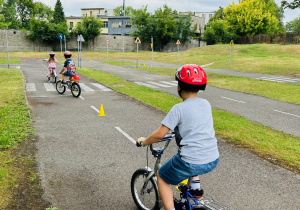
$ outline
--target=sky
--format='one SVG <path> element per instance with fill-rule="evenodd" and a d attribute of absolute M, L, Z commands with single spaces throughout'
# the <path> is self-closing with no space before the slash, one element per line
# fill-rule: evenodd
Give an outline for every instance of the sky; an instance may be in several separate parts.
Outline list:
<path fill-rule="evenodd" d="M 237 3 L 239 0 L 205 0 L 207 1 L 201 0 L 137 0 L 125 0 L 125 6 L 131 6 L 135 9 L 141 8 L 143 6 L 148 5 L 148 11 L 152 12 L 166 4 L 174 10 L 181 12 L 191 11 L 194 12 L 210 12 L 218 10 L 220 6 L 224 8 L 229 4 L 231 4 L 233 1 Z M 109 0 L 111 1 L 103 0 L 61 0 L 62 5 L 64 9 L 65 16 L 81 16 L 81 8 L 102 8 L 113 9 L 123 4 L 123 0 Z M 295 9 L 293 10 L 289 9 L 285 9 L 284 13 L 285 17 L 283 20 L 284 23 L 288 22 L 300 17 L 300 9 Z M 39 1 L 54 9 L 55 4 L 57 0 L 34 0 L 35 2 Z M 281 4 L 281 0 L 275 0 L 276 4 L 279 5 Z M 288 0 L 286 1 L 290 2 L 293 0 Z"/>

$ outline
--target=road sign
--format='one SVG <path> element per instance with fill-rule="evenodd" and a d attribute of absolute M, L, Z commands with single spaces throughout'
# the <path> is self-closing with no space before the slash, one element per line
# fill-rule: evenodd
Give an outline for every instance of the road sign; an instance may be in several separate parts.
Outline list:
<path fill-rule="evenodd" d="M 153 43 L 149 44 L 151 45 L 151 50 L 153 47 Z"/>
<path fill-rule="evenodd" d="M 109 39 L 105 39 L 107 40 L 105 41 L 107 45 L 110 44 L 110 40 Z"/>
<path fill-rule="evenodd" d="M 61 41 L 63 39 L 63 35 L 61 34 L 60 33 L 58 37 Z"/>
<path fill-rule="evenodd" d="M 229 45 L 231 46 L 234 46 L 234 43 L 232 39 Z"/>
<path fill-rule="evenodd" d="M 141 41 L 138 36 L 135 41 L 135 43 L 140 44 L 141 44 Z"/>
<path fill-rule="evenodd" d="M 177 40 L 176 45 L 180 45 L 181 44 L 179 40 Z"/>
<path fill-rule="evenodd" d="M 85 41 L 82 35 L 79 35 L 77 40 L 78 42 L 81 41 Z"/>

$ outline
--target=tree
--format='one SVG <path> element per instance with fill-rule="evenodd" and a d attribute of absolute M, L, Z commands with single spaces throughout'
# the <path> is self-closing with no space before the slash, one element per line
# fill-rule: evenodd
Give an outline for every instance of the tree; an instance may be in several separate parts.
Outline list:
<path fill-rule="evenodd" d="M 274 33 L 278 28 L 278 22 L 277 18 L 273 15 L 271 13 L 268 9 L 265 3 L 260 0 L 245 0 L 239 4 L 232 3 L 227 6 L 224 11 L 224 19 L 229 26 L 230 31 L 236 31 L 237 35 L 241 36 L 246 35 L 265 34 Z"/>
<path fill-rule="evenodd" d="M 30 18 L 34 18 L 40 20 L 48 20 L 48 21 L 52 20 L 53 16 L 53 12 L 50 7 L 49 7 L 43 3 L 39 2 L 34 2 L 33 13 L 31 15 L 33 16 Z"/>
<path fill-rule="evenodd" d="M 28 20 L 29 22 L 30 17 L 33 12 L 34 7 L 33 0 L 18 0 L 16 6 L 17 13 L 19 16 L 20 20 L 22 24 L 22 28 L 27 29 L 29 29 L 28 24 Z"/>
<path fill-rule="evenodd" d="M 132 13 L 134 9 L 130 6 L 126 6 L 128 7 L 125 7 L 125 16 L 130 16 Z M 119 6 L 114 9 L 113 10 L 115 15 L 117 16 L 121 15 L 121 12 L 123 8 L 123 6 Z"/>
<path fill-rule="evenodd" d="M 103 24 L 101 20 L 99 18 L 89 17 L 85 17 L 84 19 L 83 17 L 83 22 L 76 25 L 76 30 L 75 34 L 79 35 L 82 34 L 86 42 L 93 40 L 93 39 L 101 34 L 101 28 Z"/>
<path fill-rule="evenodd" d="M 286 26 L 286 31 L 291 32 L 296 32 L 300 33 L 300 17 L 295 19 L 294 20 L 287 23 Z"/>
<path fill-rule="evenodd" d="M 16 10 L 17 4 L 17 0 L 6 0 L 8 1 L 4 1 L 1 13 L 4 17 L 4 23 L 6 23 L 10 29 L 19 29 L 23 26 L 18 18 L 18 16 Z"/>
<path fill-rule="evenodd" d="M 56 4 L 55 5 L 53 16 L 53 23 L 56 23 L 57 24 L 66 22 L 66 20 L 62 5 L 60 0 L 57 0 Z"/>
<path fill-rule="evenodd" d="M 300 8 L 300 0 L 294 0 L 293 2 L 289 3 L 286 1 L 281 1 L 281 5 L 283 8 L 287 8 L 292 9 Z"/>
<path fill-rule="evenodd" d="M 278 30 L 274 32 L 283 33 L 285 32 L 283 20 L 284 15 L 284 11 L 282 7 L 280 7 L 276 4 L 274 0 L 260 0 L 265 3 L 266 8 L 271 14 L 277 18 L 278 22 Z"/>
<path fill-rule="evenodd" d="M 147 10 L 147 5 L 141 8 L 133 11 L 131 17 L 133 28 L 131 35 L 135 36 L 139 36 L 143 40 L 151 40 L 152 36 L 154 40 L 154 49 L 158 49 L 161 51 L 162 48 L 171 41 L 175 41 L 179 39 L 184 43 L 186 41 L 192 36 L 193 32 L 191 28 L 192 20 L 191 22 L 191 17 L 187 16 L 178 15 L 177 11 L 170 8 L 166 5 L 162 6 L 164 7 L 158 9 L 151 15 Z"/>

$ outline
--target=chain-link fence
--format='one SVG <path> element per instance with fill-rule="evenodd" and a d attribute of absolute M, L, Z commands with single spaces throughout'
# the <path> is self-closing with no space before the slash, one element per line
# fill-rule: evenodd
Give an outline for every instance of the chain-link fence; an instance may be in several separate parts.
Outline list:
<path fill-rule="evenodd" d="M 288 33 L 276 34 L 263 34 L 248 36 L 241 36 L 239 40 L 239 44 L 255 44 L 259 43 L 278 44 L 300 44 L 300 33 L 298 32 L 286 32 Z"/>

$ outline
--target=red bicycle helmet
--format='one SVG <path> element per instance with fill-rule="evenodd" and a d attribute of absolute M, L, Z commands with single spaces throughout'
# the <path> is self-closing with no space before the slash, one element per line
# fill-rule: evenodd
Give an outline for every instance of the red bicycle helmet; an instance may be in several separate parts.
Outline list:
<path fill-rule="evenodd" d="M 175 78 L 178 82 L 182 90 L 187 90 L 194 91 L 205 90 L 207 81 L 207 77 L 205 72 L 200 66 L 193 64 L 187 64 L 185 65 L 184 65 L 177 70 L 175 74 Z"/>

